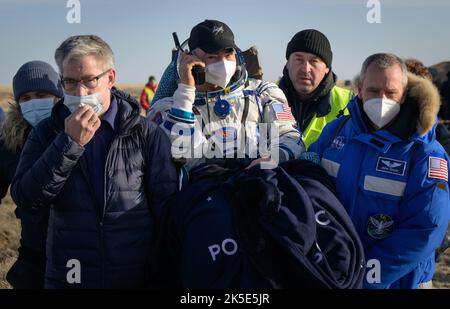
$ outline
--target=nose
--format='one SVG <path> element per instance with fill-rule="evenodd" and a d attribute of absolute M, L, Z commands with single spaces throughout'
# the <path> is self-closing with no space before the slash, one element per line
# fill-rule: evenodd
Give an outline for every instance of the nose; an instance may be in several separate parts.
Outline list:
<path fill-rule="evenodd" d="M 300 66 L 300 69 L 302 73 L 309 73 L 311 69 L 311 66 L 309 62 L 307 61 L 303 61 Z"/>
<path fill-rule="evenodd" d="M 82 82 L 78 82 L 75 92 L 75 95 L 78 96 L 83 96 L 88 95 L 88 90 L 83 86 Z"/>

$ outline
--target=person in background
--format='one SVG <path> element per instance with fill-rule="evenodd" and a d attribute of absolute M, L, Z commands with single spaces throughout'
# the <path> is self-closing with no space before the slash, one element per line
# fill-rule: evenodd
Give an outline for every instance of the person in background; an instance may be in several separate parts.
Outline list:
<path fill-rule="evenodd" d="M 150 76 L 147 83 L 141 93 L 140 98 L 140 103 L 141 107 L 145 110 L 145 114 L 146 114 L 150 106 L 157 89 L 158 85 L 154 76 Z"/>
<path fill-rule="evenodd" d="M 54 104 L 64 96 L 59 76 L 50 64 L 40 61 L 31 61 L 22 65 L 18 70 L 13 79 L 13 92 L 14 100 L 11 104 L 3 124 L 0 128 L 0 200 L 5 197 L 14 175 L 26 140 L 31 130 L 41 121 L 49 117 Z M 46 240 L 48 223 L 49 209 L 42 209 L 30 208 L 26 211 L 22 208 L 16 208 L 16 217 L 21 220 L 21 236 L 17 259 L 7 274 L 6 279 L 13 288 L 39 289 L 44 287 L 45 257 Z"/>
<path fill-rule="evenodd" d="M 309 147 L 320 135 L 325 125 L 338 117 L 339 115 L 348 114 L 345 108 L 353 95 L 352 91 L 336 86 L 337 76 L 332 70 L 332 52 L 329 40 L 324 34 L 317 30 L 312 29 L 308 29 L 299 32 L 293 36 L 286 48 L 286 56 L 287 62 L 283 70 L 283 76 L 279 82 L 279 86 L 284 92 L 287 98 L 289 105 L 293 112 L 298 128 L 302 134 L 306 147 Z"/>

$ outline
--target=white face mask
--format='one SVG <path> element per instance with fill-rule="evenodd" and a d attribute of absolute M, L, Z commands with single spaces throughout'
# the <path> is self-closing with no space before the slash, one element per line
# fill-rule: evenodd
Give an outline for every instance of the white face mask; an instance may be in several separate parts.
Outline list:
<path fill-rule="evenodd" d="M 400 104 L 393 100 L 385 98 L 375 98 L 367 101 L 363 104 L 363 108 L 369 118 L 378 128 L 382 128 L 391 121 L 393 120 L 400 110 Z"/>
<path fill-rule="evenodd" d="M 37 125 L 40 121 L 50 116 L 52 109 L 54 105 L 54 100 L 53 96 L 48 98 L 38 99 L 34 99 L 24 102 L 20 103 L 20 107 L 23 118 L 33 127 Z"/>
<path fill-rule="evenodd" d="M 64 100 L 64 104 L 68 107 L 72 114 L 80 105 L 85 104 L 91 106 L 94 112 L 98 115 L 100 114 L 100 113 L 103 109 L 103 107 L 101 99 L 101 94 L 99 93 L 94 93 L 94 94 L 83 96 L 74 96 L 66 94 L 65 93 Z"/>
<path fill-rule="evenodd" d="M 236 62 L 224 59 L 218 62 L 210 64 L 206 66 L 205 81 L 211 84 L 224 88 L 226 87 L 236 71 Z"/>

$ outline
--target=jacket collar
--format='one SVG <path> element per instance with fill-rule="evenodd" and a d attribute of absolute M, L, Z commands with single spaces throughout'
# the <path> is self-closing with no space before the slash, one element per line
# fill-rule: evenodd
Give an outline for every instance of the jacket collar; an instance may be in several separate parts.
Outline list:
<path fill-rule="evenodd" d="M 108 110 L 103 116 L 102 120 L 106 121 L 111 127 L 115 132 L 117 130 L 116 119 L 117 114 L 118 110 L 117 100 L 113 95 L 111 98 L 111 102 L 110 106 Z"/>
<path fill-rule="evenodd" d="M 3 121 L 0 127 L 0 139 L 2 139 L 6 148 L 13 152 L 18 153 L 25 143 L 26 139 L 32 128 L 28 123 L 23 117 L 20 108 L 19 103 L 13 102 L 10 104 L 10 108 L 6 115 L 6 117 Z"/>
<path fill-rule="evenodd" d="M 290 79 L 288 70 L 284 66 L 283 72 L 283 76 L 279 82 L 279 86 L 285 94 L 289 104 L 297 121 L 304 121 L 311 118 L 313 114 L 317 117 L 323 117 L 329 114 L 332 108 L 331 95 L 330 91 L 334 86 L 338 76 L 331 71 L 324 78 L 315 91 L 310 96 L 307 100 L 299 98 L 297 93 Z M 301 127 L 304 124 L 300 124 Z"/>

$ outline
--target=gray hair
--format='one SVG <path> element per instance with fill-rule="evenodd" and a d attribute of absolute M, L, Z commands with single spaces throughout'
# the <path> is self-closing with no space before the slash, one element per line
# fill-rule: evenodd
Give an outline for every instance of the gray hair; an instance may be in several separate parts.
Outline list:
<path fill-rule="evenodd" d="M 366 72 L 370 64 L 374 63 L 378 68 L 382 69 L 386 69 L 396 64 L 400 65 L 403 75 L 403 88 L 406 89 L 408 80 L 407 75 L 407 68 L 403 60 L 399 57 L 393 54 L 389 53 L 378 53 L 370 56 L 365 60 L 363 64 L 360 72 L 359 81 L 359 86 L 362 86 L 363 80 L 364 82 Z"/>
<path fill-rule="evenodd" d="M 79 35 L 75 36 L 72 36 L 67 39 L 56 49 L 55 54 L 55 59 L 61 74 L 63 68 L 62 66 L 64 61 L 67 59 L 72 59 L 87 55 L 95 55 L 103 60 L 104 71 L 113 68 L 114 68 L 114 55 L 112 50 L 108 44 L 103 40 L 99 37 L 95 35 Z"/>

